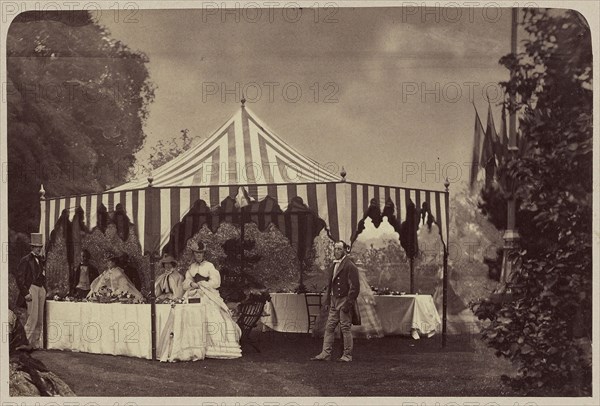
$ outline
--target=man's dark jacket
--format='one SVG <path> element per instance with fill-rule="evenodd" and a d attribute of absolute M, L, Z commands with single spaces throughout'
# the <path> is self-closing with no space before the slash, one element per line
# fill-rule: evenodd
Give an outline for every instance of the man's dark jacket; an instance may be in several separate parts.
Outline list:
<path fill-rule="evenodd" d="M 32 284 L 45 287 L 45 277 L 43 272 L 43 268 L 45 265 L 43 257 L 38 257 L 39 264 L 33 253 L 30 253 L 22 258 L 19 264 L 15 277 L 19 292 L 19 297 L 17 301 L 17 306 L 22 307 L 26 307 L 26 303 L 25 296 L 29 294 L 29 289 Z"/>
<path fill-rule="evenodd" d="M 78 285 L 80 277 L 81 271 L 81 266 L 86 265 L 88 269 L 88 275 L 90 284 L 100 275 L 96 267 L 88 262 L 84 264 L 79 264 L 76 268 L 73 274 L 73 278 L 71 281 L 70 293 L 74 294 L 76 290 L 76 286 Z"/>
<path fill-rule="evenodd" d="M 335 275 L 334 276 L 335 263 L 332 264 L 328 272 L 328 283 L 325 304 L 329 306 L 331 294 L 335 297 L 347 297 L 348 299 L 350 308 L 353 312 L 353 324 L 360 325 L 360 315 L 358 311 L 356 300 L 358 296 L 360 288 L 359 285 L 359 277 L 357 268 L 347 255 L 342 260 Z"/>
<path fill-rule="evenodd" d="M 336 297 L 348 297 L 351 303 L 355 303 L 360 289 L 358 279 L 358 270 L 347 255 L 342 260 L 334 277 L 333 272 L 335 268 L 335 263 L 332 263 L 329 269 L 328 276 L 327 296 L 325 303 L 329 304 L 330 299 L 332 295 Z"/>

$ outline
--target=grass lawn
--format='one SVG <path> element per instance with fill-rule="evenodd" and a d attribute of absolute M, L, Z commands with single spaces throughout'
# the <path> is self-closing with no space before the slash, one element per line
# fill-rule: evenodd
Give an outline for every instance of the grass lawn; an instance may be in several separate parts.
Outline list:
<path fill-rule="evenodd" d="M 449 336 L 446 349 L 441 349 L 441 336 L 437 335 L 429 339 L 413 340 L 407 337 L 389 337 L 373 340 L 356 340 L 353 363 L 315 362 L 308 359 L 320 351 L 322 341 L 303 334 L 255 333 L 261 353 L 255 352 L 253 348 L 244 346 L 243 358 L 235 360 L 219 360 L 209 359 L 195 362 L 169 363 L 117 356 L 55 351 L 39 351 L 32 354 L 64 380 L 78 396 L 188 396 L 192 397 L 255 396 L 393 396 L 512 396 L 517 395 L 501 383 L 499 375 L 512 373 L 513 369 L 506 361 L 499 359 L 473 335 Z"/>

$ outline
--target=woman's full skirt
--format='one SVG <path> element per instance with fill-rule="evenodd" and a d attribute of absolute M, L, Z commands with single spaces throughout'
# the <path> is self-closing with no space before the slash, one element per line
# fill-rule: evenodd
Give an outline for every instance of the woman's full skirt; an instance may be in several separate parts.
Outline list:
<path fill-rule="evenodd" d="M 225 304 L 216 302 L 205 294 L 199 304 L 173 305 L 165 326 L 162 331 L 157 346 L 157 356 L 162 362 L 189 361 L 194 361 L 206 358 L 229 359 L 242 357 L 240 343 L 241 330 L 231 316 Z M 223 302 L 219 295 L 218 299 Z"/>

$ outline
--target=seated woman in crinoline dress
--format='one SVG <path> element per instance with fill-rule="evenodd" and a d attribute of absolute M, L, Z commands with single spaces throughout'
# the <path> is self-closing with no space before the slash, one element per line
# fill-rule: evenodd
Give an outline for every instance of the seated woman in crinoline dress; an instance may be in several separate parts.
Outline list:
<path fill-rule="evenodd" d="M 98 277 L 94 279 L 90 285 L 90 290 L 86 297 L 89 299 L 101 293 L 105 289 L 110 289 L 113 295 L 128 294 L 134 298 L 141 301 L 143 297 L 126 275 L 124 271 L 116 264 L 120 256 L 113 252 L 106 253 L 107 267 Z"/>
<path fill-rule="evenodd" d="M 242 357 L 240 344 L 241 330 L 231 316 L 228 308 L 218 292 L 221 281 L 219 272 L 212 263 L 204 260 L 204 243 L 191 242 L 190 248 L 193 252 L 195 261 L 191 264 L 187 272 L 183 283 L 184 297 L 187 303 L 199 306 L 203 317 L 198 317 L 198 313 L 182 306 L 173 306 L 166 324 L 162 331 L 158 344 L 158 356 L 160 361 L 193 361 L 208 358 L 229 359 Z"/>
<path fill-rule="evenodd" d="M 174 300 L 182 298 L 184 294 L 183 286 L 184 276 L 176 270 L 177 263 L 171 255 L 165 255 L 160 262 L 163 272 L 156 278 L 155 285 L 155 296 L 157 301 L 162 301 L 170 299 L 174 299 Z"/>

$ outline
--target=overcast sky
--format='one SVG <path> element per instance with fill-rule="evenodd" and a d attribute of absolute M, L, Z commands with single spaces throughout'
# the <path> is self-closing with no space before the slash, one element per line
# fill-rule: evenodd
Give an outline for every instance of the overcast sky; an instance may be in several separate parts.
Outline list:
<path fill-rule="evenodd" d="M 499 58 L 510 51 L 510 9 L 462 9 L 340 8 L 313 10 L 238 10 L 231 13 L 217 10 L 143 10 L 133 13 L 103 11 L 97 20 L 111 31 L 113 37 L 148 55 L 151 79 L 157 87 L 146 128 L 147 142 L 139 157 L 145 160 L 148 148 L 162 138 L 171 139 L 186 127 L 192 136 L 206 138 L 236 112 L 240 104 L 235 89 L 246 89 L 247 105 L 280 136 L 303 153 L 323 164 L 333 162 L 346 168 L 348 180 L 390 185 L 443 189 L 443 174 L 462 184 L 469 178 L 465 163 L 470 162 L 474 124 L 474 102 L 485 126 L 487 113 L 486 88 L 493 103 L 496 125 L 500 128 L 500 100 L 498 81 L 507 80 L 508 71 L 497 63 Z"/>

